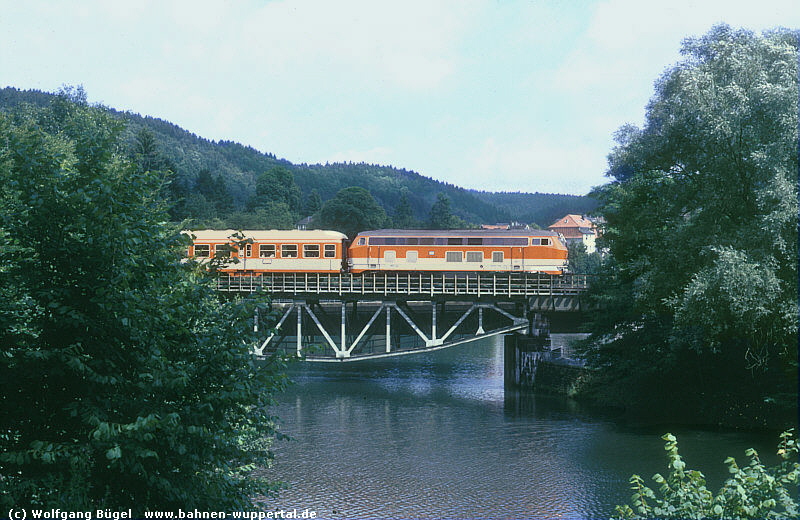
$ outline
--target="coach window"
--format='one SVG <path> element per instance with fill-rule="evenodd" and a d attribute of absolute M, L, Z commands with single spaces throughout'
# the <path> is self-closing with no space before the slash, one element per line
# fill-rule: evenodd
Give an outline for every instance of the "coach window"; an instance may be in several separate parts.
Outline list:
<path fill-rule="evenodd" d="M 471 252 L 471 251 L 466 253 L 466 261 L 469 262 L 482 262 L 483 260 L 483 253 L 481 252 Z"/>
<path fill-rule="evenodd" d="M 446 252 L 446 262 L 462 262 L 462 252 L 458 251 L 450 251 Z"/>
<path fill-rule="evenodd" d="M 432 237 L 424 237 L 419 239 L 419 244 L 422 245 L 434 245 L 434 238 Z"/>
<path fill-rule="evenodd" d="M 336 245 L 334 244 L 328 244 L 324 245 L 324 257 L 327 258 L 335 258 L 336 256 Z"/>
<path fill-rule="evenodd" d="M 286 244 L 281 246 L 281 258 L 298 258 L 298 246 L 295 244 Z"/>
<path fill-rule="evenodd" d="M 245 257 L 248 258 L 252 256 L 252 244 L 246 244 L 245 247 Z"/>
<path fill-rule="evenodd" d="M 303 256 L 306 258 L 319 258 L 320 254 L 319 244 L 304 244 L 303 247 Z"/>
<path fill-rule="evenodd" d="M 215 256 L 220 257 L 231 257 L 232 247 L 226 244 L 216 244 L 215 247 Z"/>
<path fill-rule="evenodd" d="M 263 244 L 259 246 L 259 258 L 275 258 L 276 254 L 276 245 L 265 245 Z"/>
<path fill-rule="evenodd" d="M 467 245 L 482 245 L 483 243 L 483 239 L 481 238 L 467 238 Z"/>
<path fill-rule="evenodd" d="M 210 246 L 208 245 L 195 245 L 194 248 L 194 253 L 196 257 L 209 257 L 210 255 Z"/>
<path fill-rule="evenodd" d="M 504 260 L 504 253 L 502 252 L 494 251 L 492 254 L 492 262 L 495 263 L 502 263 Z"/>
<path fill-rule="evenodd" d="M 406 261 L 410 263 L 416 263 L 418 259 L 418 252 L 416 251 L 407 251 L 406 254 Z"/>

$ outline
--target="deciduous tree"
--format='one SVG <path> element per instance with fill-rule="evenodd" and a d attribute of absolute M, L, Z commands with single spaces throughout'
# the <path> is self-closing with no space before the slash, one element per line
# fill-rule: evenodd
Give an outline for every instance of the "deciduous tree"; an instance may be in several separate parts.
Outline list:
<path fill-rule="evenodd" d="M 797 254 L 798 32 L 774 30 L 761 36 L 721 25 L 702 37 L 685 40 L 682 60 L 658 80 L 643 129 L 626 126 L 617 135 L 618 145 L 610 156 L 610 183 L 596 190 L 607 223 L 603 240 L 612 253 L 604 269 L 612 277 L 598 286 L 597 301 L 605 307 L 595 322 L 595 347 L 587 352 L 595 366 L 602 367 L 608 383 L 642 391 L 649 399 L 662 384 L 674 389 L 671 399 L 715 409 L 729 407 L 744 418 L 756 410 L 769 412 L 781 396 L 793 395 L 788 403 L 793 407 L 797 372 Z"/>
<path fill-rule="evenodd" d="M 270 462 L 269 440 L 276 432 L 267 405 L 284 382 L 274 361 L 257 368 L 245 339 L 251 327 L 252 309 L 237 301 L 220 301 L 201 271 L 181 261 L 188 239 L 164 225 L 167 213 L 159 194 L 161 177 L 126 161 L 119 143 L 120 124 L 105 112 L 86 105 L 85 98 L 64 93 L 49 110 L 25 109 L 11 116 L 0 114 L 0 317 L 0 503 L 4 512 L 11 508 L 57 508 L 76 511 L 110 508 L 115 511 L 133 509 L 136 518 L 149 509 L 235 510 L 250 507 L 253 494 L 270 490 L 269 484 L 250 475 L 250 469 Z"/>

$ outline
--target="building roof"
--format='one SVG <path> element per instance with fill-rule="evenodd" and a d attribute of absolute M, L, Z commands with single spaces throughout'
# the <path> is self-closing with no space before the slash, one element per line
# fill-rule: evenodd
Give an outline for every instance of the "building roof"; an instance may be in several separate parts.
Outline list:
<path fill-rule="evenodd" d="M 581 215 L 575 214 L 569 214 L 559 219 L 548 227 L 548 229 L 561 228 L 585 228 L 594 229 L 594 224 L 589 220 Z"/>

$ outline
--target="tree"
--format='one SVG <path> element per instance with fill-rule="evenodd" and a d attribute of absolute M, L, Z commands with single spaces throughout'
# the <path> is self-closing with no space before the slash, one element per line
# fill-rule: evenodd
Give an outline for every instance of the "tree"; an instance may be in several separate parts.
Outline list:
<path fill-rule="evenodd" d="M 348 187 L 339 191 L 334 198 L 327 201 L 322 207 L 317 218 L 315 218 L 315 226 L 324 229 L 332 229 L 340 231 L 352 239 L 358 233 L 364 230 L 378 229 L 387 225 L 388 219 L 384 210 L 375 201 L 369 192 L 363 188 L 357 187 Z"/>
<path fill-rule="evenodd" d="M 644 128 L 623 127 L 616 136 L 618 144 L 609 158 L 611 182 L 595 191 L 607 222 L 602 240 L 611 253 L 603 270 L 611 275 L 596 288 L 595 299 L 605 307 L 595 321 L 594 347 L 586 352 L 591 362 L 605 373 L 604 381 L 646 401 L 654 395 L 646 389 L 666 385 L 676 390 L 670 399 L 712 411 L 730 407 L 734 416 L 749 417 L 756 409 L 770 416 L 782 403 L 794 417 L 797 369 L 797 163 L 798 33 L 780 29 L 760 35 L 722 25 L 702 37 L 684 41 L 684 60 L 664 74 L 657 83 Z"/>
<path fill-rule="evenodd" d="M 429 216 L 428 226 L 432 229 L 454 229 L 466 227 L 466 223 L 461 219 L 452 214 L 450 206 L 450 199 L 443 193 L 438 193 L 436 202 L 432 205 Z"/>
<path fill-rule="evenodd" d="M 211 218 L 216 215 L 224 214 L 233 209 L 233 199 L 229 192 L 221 175 L 212 176 L 208 169 L 203 169 L 199 172 L 196 184 L 196 191 L 212 204 L 214 209 L 213 214 L 206 214 L 204 218 Z"/>
<path fill-rule="evenodd" d="M 322 200 L 316 188 L 311 190 L 311 191 L 304 204 L 303 213 L 307 216 L 311 216 L 317 213 L 321 209 L 322 205 Z"/>
<path fill-rule="evenodd" d="M 600 254 L 596 252 L 591 253 L 587 253 L 586 246 L 581 242 L 578 241 L 567 244 L 569 268 L 570 272 L 582 274 L 598 274 L 600 271 L 600 267 L 602 259 Z"/>
<path fill-rule="evenodd" d="M 254 466 L 270 464 L 269 439 L 275 435 L 273 418 L 267 414 L 272 395 L 283 386 L 278 359 L 257 368 L 244 338 L 251 328 L 253 309 L 236 300 L 221 301 L 202 270 L 181 260 L 189 239 L 166 226 L 165 204 L 158 195 L 162 178 L 125 160 L 119 140 L 121 126 L 113 117 L 66 92 L 48 109 L 25 108 L 10 116 L 0 114 L 0 282 L 0 504 L 3 508 L 58 508 L 75 511 L 108 508 L 121 511 L 132 507 L 136 518 L 146 510 L 187 509 L 213 510 L 250 508 L 252 495 L 269 491 L 270 485 L 249 474 Z"/>
<path fill-rule="evenodd" d="M 276 166 L 258 176 L 256 180 L 256 198 L 251 202 L 251 206 L 256 207 L 263 206 L 269 202 L 282 202 L 288 205 L 292 212 L 297 212 L 300 208 L 301 193 L 295 182 L 293 173 L 284 166 Z"/>
<path fill-rule="evenodd" d="M 408 196 L 408 189 L 402 189 L 400 199 L 396 207 L 393 222 L 394 227 L 401 229 L 412 229 L 416 227 L 418 223 L 414 218 L 412 208 Z"/>

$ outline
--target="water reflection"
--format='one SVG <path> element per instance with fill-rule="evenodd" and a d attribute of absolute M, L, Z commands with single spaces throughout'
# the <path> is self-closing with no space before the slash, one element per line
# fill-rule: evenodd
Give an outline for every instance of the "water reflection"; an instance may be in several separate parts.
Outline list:
<path fill-rule="evenodd" d="M 298 365 L 292 376 L 297 383 L 281 397 L 276 413 L 282 420 L 282 430 L 295 440 L 277 445 L 277 463 L 269 474 L 292 485 L 269 503 L 273 508 L 312 509 L 325 518 L 608 518 L 615 505 L 628 499 L 627 479 L 633 472 L 648 476 L 664 468 L 661 432 L 642 432 L 618 427 L 609 418 L 583 410 L 573 402 L 559 398 L 503 392 L 502 339 L 491 340 L 427 354 L 356 363 Z M 723 458 L 731 453 L 741 458 L 746 446 L 762 447 L 764 437 L 702 432 L 682 432 L 680 447 L 693 467 L 708 463 L 724 471 Z"/>

